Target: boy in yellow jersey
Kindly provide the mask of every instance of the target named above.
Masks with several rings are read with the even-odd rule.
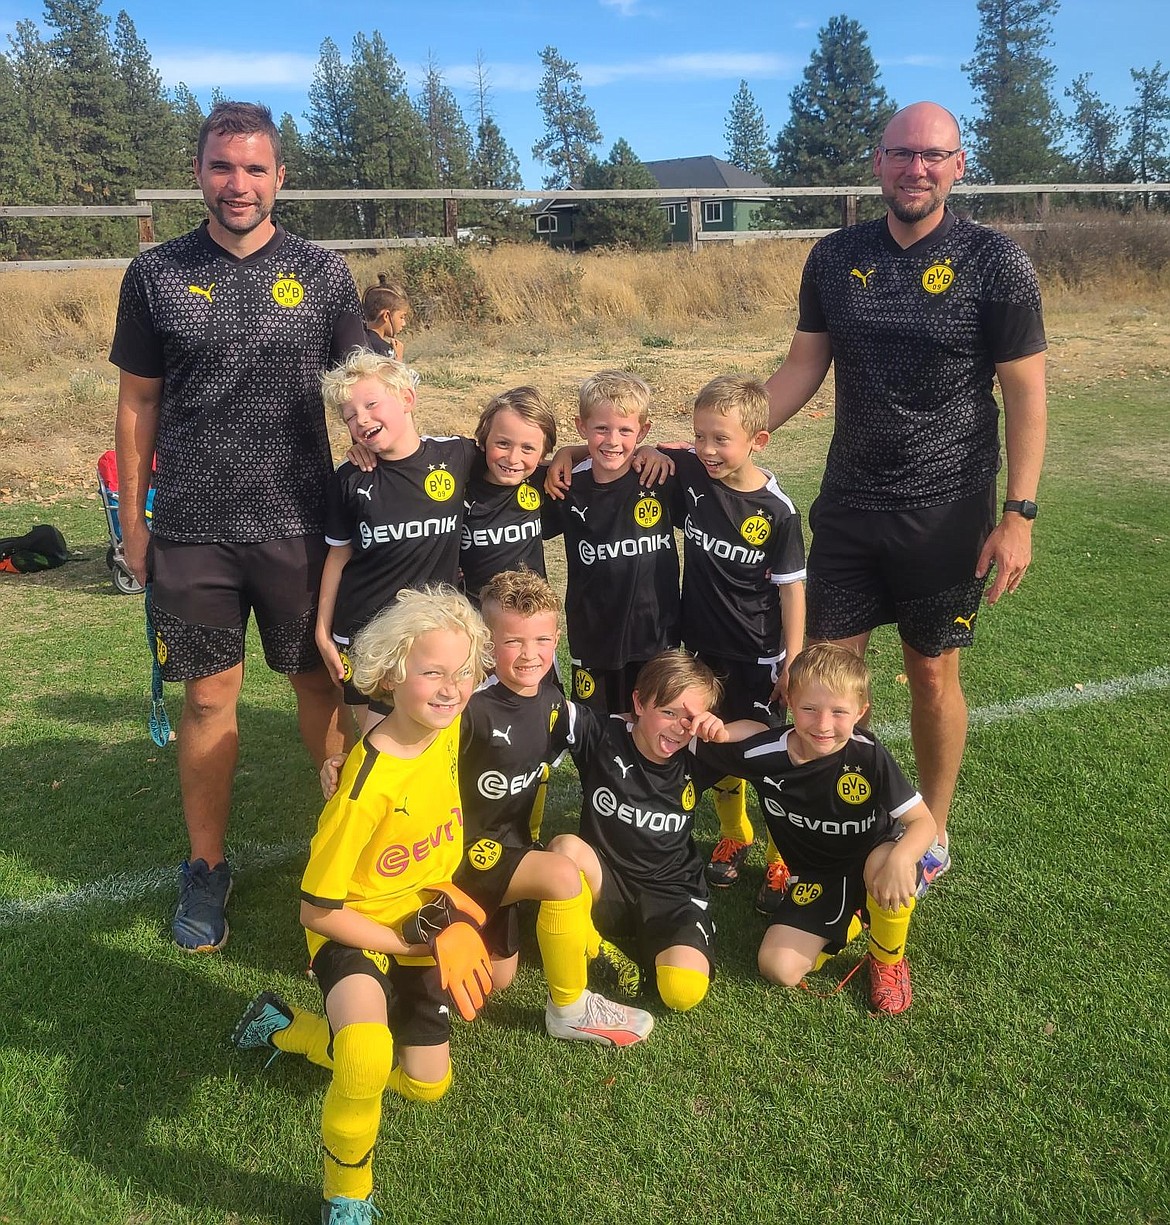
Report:
[[[487,630],[466,599],[447,587],[404,591],[359,634],[354,645],[354,684],[374,701],[393,698],[393,710],[367,733],[345,762],[337,791],[323,811],[302,882],[301,921],[306,929],[312,968],[323,994],[326,1018],[293,1010],[268,991],[255,999],[231,1036],[238,1049],[269,1047],[303,1054],[334,1072],[321,1115],[324,1158],[323,1225],[366,1225],[374,1219],[372,1161],[385,1087],[410,1100],[435,1101],[450,1087],[448,1000],[470,1021],[491,989],[490,961],[477,929],[484,912],[450,883],[464,851],[457,764],[461,712],[489,662]]]

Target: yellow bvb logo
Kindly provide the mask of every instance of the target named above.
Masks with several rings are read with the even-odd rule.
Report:
[[[947,261],[946,263],[933,265],[924,272],[922,278],[922,286],[929,294],[941,294],[950,287],[954,280],[954,272]]]
[[[872,793],[872,788],[869,782],[860,774],[853,772],[841,774],[837,782],[837,794],[844,802],[854,805],[864,804],[870,797]]]
[[[650,529],[658,524],[662,516],[662,508],[660,502],[654,497],[647,496],[639,499],[634,508],[633,517],[638,526],[644,529]]]
[[[550,733],[554,729],[559,717],[560,710],[559,706],[553,708],[550,713],[549,722],[549,729]]]
[[[768,520],[759,514],[750,516],[743,521],[740,528],[740,534],[746,542],[757,547],[762,546],[769,538],[771,530]]]
[[[343,668],[343,673],[342,680],[347,683],[351,681],[353,677],[353,671],[351,659],[345,650],[339,650],[339,655]]]
[[[382,952],[363,949],[362,952],[365,957],[372,961],[382,974],[387,974],[389,966],[389,956]]]
[[[430,499],[441,502],[449,500],[453,496],[456,486],[455,478],[449,471],[440,468],[430,472],[424,481],[424,490]]]
[[[277,304],[286,308],[294,308],[301,304],[304,297],[304,286],[293,276],[283,273],[275,282],[272,287],[272,295]]]
[[[791,896],[795,905],[804,906],[815,902],[821,895],[823,891],[821,883],[807,883],[797,882],[791,889]]]
[[[681,805],[684,811],[690,812],[694,809],[696,802],[695,788],[692,781],[688,780],[682,792],[681,799]]]
[[[155,645],[155,651],[156,657],[160,666],[165,665],[168,655],[168,650],[165,642],[160,634],[156,634]]]
[[[531,512],[539,509],[541,502],[540,494],[534,487],[525,482],[520,485],[517,490],[517,502],[521,509]]]
[[[468,860],[475,869],[482,871],[487,871],[496,865],[500,858],[502,850],[501,844],[488,838],[481,838],[471,847],[467,853]]]
[[[586,700],[593,696],[596,686],[594,679],[585,669],[576,669],[574,677],[574,689],[577,697],[582,700]]]

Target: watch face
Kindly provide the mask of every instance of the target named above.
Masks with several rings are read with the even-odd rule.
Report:
[[[1009,500],[1004,503],[1004,511],[1014,511],[1027,520],[1033,520],[1037,517],[1038,507],[1036,502],[1024,499],[1025,500]]]

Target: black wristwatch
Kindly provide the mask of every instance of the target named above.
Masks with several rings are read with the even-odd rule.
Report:
[[[1023,499],[1021,500],[1005,500],[1002,509],[1003,513],[1014,512],[1018,513],[1026,520],[1032,521],[1037,517],[1038,507],[1035,501]]]

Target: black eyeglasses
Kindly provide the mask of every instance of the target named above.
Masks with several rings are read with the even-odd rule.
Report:
[[[901,147],[880,147],[879,151],[896,166],[905,167],[911,165],[916,157],[920,157],[926,166],[935,166],[941,164],[961,151],[961,148],[949,150],[934,148],[923,150],[918,150]]]

